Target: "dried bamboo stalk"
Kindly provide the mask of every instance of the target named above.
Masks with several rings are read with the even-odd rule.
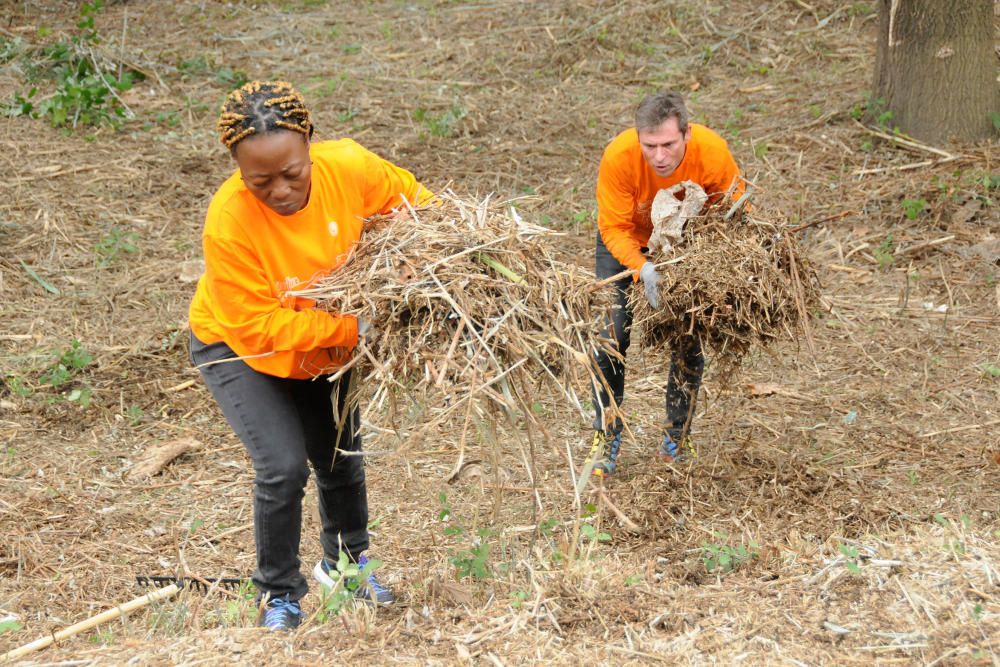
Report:
[[[726,219],[727,210],[733,210],[724,202],[718,202],[701,216],[690,221],[684,231],[684,244],[652,259],[662,270],[661,309],[654,311],[638,291],[631,295],[639,341],[648,346],[673,346],[682,336],[696,336],[716,354],[716,361],[731,369],[755,345],[766,346],[788,331],[802,333],[811,348],[811,333],[808,321],[810,309],[818,303],[818,287],[815,273],[801,254],[795,238],[785,225],[764,220],[740,210],[731,221]]]
[[[354,366],[363,386],[374,387],[377,397],[391,391],[407,395],[411,401],[440,406],[438,420],[453,416],[456,403],[470,398],[487,400],[513,411],[521,409],[513,395],[532,396],[541,391],[583,411],[575,391],[595,382],[594,353],[609,344],[600,338],[608,302],[589,271],[556,260],[555,243],[562,234],[528,223],[501,202],[465,201],[448,192],[436,205],[408,211],[405,215],[377,216],[366,221],[364,234],[344,266],[293,295],[315,300],[318,308],[367,320],[380,332],[376,342],[362,341]],[[396,424],[399,416],[390,412],[376,417]]]

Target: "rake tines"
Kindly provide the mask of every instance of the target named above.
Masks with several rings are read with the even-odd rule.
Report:
[[[231,590],[238,590],[244,585],[249,583],[249,579],[226,577],[183,577],[148,575],[136,576],[136,583],[141,586],[150,586],[158,588],[173,584],[181,588],[190,588],[203,593],[212,588],[223,588]]]

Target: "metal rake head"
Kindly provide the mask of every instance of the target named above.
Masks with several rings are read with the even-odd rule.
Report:
[[[234,578],[226,577],[222,578],[182,577],[147,575],[136,576],[136,584],[143,586],[150,586],[158,588],[174,584],[181,588],[190,588],[202,592],[207,592],[210,588],[215,587],[237,590],[245,584],[249,583],[249,579]]]

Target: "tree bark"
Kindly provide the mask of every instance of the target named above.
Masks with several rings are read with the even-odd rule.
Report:
[[[997,80],[997,59],[994,53],[993,0],[879,0],[880,19],[872,100],[869,105],[869,115],[915,138],[932,143],[950,140],[974,141],[991,137],[995,132],[993,114],[1000,112],[1000,85]],[[891,118],[885,118],[885,111],[891,112]]]

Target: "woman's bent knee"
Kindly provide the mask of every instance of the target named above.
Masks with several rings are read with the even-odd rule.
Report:
[[[255,483],[260,486],[291,489],[304,488],[308,480],[309,474],[309,468],[305,461],[286,461],[278,463],[272,463],[268,465],[255,465],[256,478]]]

